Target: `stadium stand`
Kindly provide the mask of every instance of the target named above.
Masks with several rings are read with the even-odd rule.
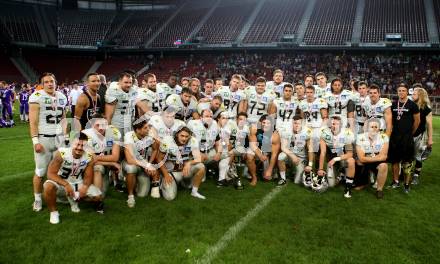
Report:
[[[105,11],[91,11],[87,10],[75,11],[68,11],[64,10],[59,12],[58,35],[58,41],[60,45],[96,46],[98,41],[103,41],[109,30],[110,30],[111,24],[116,14],[115,12]]]
[[[344,45],[351,40],[352,30],[356,12],[357,1],[349,0],[321,0],[316,2],[315,8],[313,12],[304,37],[304,42],[309,45]]]
[[[102,74],[106,75],[108,79],[112,79],[113,78],[122,71],[128,69],[132,70],[137,71],[144,67],[145,65],[143,62],[143,60],[135,57],[109,57],[104,61],[98,69],[97,71],[101,74]]]
[[[1,60],[0,67],[0,80],[4,80],[8,82],[23,82],[26,80],[25,79],[19,71],[11,61],[8,56],[0,52],[0,62]]]
[[[386,33],[398,33],[402,34],[403,41],[413,43],[424,43],[428,41],[425,12],[423,0],[389,0],[385,1],[379,0],[366,0],[364,17],[364,21],[362,29],[361,42],[371,43],[384,42]],[[434,1],[437,5],[437,9],[436,13],[438,17],[438,1]]]
[[[290,35],[296,33],[302,16],[305,10],[308,1],[304,0],[293,1],[287,0],[272,0],[270,1],[266,1],[258,14],[256,19],[243,40],[244,43],[270,43],[279,41],[283,35]]]
[[[198,36],[203,38],[204,42],[211,44],[219,44],[233,42],[237,37],[243,25],[246,21],[256,4],[255,1],[238,1],[229,0],[222,2],[222,6],[217,7],[217,8],[208,20],[203,26],[197,35]]]
[[[18,42],[22,42],[41,43],[41,36],[35,18],[33,7],[29,5],[12,4],[8,3],[2,3],[0,10],[0,19],[2,26],[2,30],[5,30],[11,39],[12,40]]]

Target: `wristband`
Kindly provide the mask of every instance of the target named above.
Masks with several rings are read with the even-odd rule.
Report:
[[[336,162],[338,161],[341,161],[341,157],[336,157],[332,159]]]
[[[311,161],[309,161],[308,164],[309,167],[313,167],[313,162]]]
[[[32,141],[33,145],[39,144],[39,140],[38,136],[34,136],[33,138],[32,136]]]

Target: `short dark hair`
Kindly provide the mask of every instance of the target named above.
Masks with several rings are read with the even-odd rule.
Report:
[[[191,92],[190,88],[186,87],[183,87],[181,91],[181,94],[186,94],[184,93],[189,94],[193,95],[192,94],[192,90]]]
[[[149,78],[155,78],[156,77],[155,74],[151,73],[148,73],[144,75],[144,80],[147,81],[148,81]]]
[[[259,77],[257,78],[255,83],[259,83],[262,82],[266,83],[266,79],[263,77]]]
[[[248,118],[248,114],[245,112],[240,112],[237,114],[237,118],[241,116],[246,116],[244,117]]]
[[[88,80],[90,76],[98,76],[99,79],[99,74],[95,72],[92,72],[87,74],[86,80]]]
[[[121,80],[125,77],[129,78],[133,78],[133,75],[125,71],[121,72],[118,77],[119,82]]]
[[[304,80],[308,78],[312,78],[314,81],[315,77],[313,75],[309,74],[307,74],[304,78]]]
[[[288,83],[286,83],[283,88],[283,90],[286,88],[291,88],[293,91],[294,88],[292,84]]]
[[[401,82],[403,83],[398,83],[400,84],[396,87],[398,88],[403,87],[407,89],[408,91],[409,89],[409,88],[408,84]]]
[[[39,78],[41,84],[43,82],[43,78],[49,76],[54,78],[56,82],[56,78],[54,74],[49,72],[45,72],[41,74]]]
[[[293,118],[294,121],[300,120],[304,119],[299,115],[295,115]]]
[[[368,83],[365,81],[359,81],[358,83],[358,87],[362,85],[364,85],[368,87]]]
[[[218,100],[223,103],[223,99],[221,95],[215,95],[212,99],[211,101],[216,100]]]
[[[214,84],[214,81],[211,79],[206,79],[205,82],[205,84],[208,83]]]
[[[314,93],[315,91],[315,87],[311,85],[310,85],[306,87],[306,91],[308,88],[309,90],[313,90]]]
[[[137,130],[142,128],[144,125],[148,123],[147,120],[148,119],[143,119],[141,120],[135,120],[135,122],[133,124],[133,130]]]
[[[325,74],[326,73],[320,72],[319,72],[315,74],[315,78],[318,78],[318,76],[323,76],[327,78]]]
[[[380,87],[376,84],[372,84],[369,86],[369,90],[377,90],[380,94]]]

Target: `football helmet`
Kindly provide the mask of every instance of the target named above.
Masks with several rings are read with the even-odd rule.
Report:
[[[325,192],[328,188],[329,186],[325,176],[324,177],[320,177],[316,174],[314,174],[312,178],[312,183],[311,187],[313,191],[320,193]]]

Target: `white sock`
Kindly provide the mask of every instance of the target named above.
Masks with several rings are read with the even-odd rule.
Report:
[[[26,113],[25,117],[25,121],[28,121],[29,119],[29,117]]]
[[[59,212],[57,211],[53,211],[49,213],[52,215],[50,216],[55,215],[59,215]]]
[[[228,170],[229,170],[229,163],[230,159],[229,157],[225,159],[222,159],[219,163],[219,181],[224,180],[226,179],[226,175]]]
[[[42,194],[40,193],[34,193],[34,197],[35,201],[41,201],[42,199]]]
[[[286,180],[286,172],[284,171],[280,171],[280,175],[281,179]]]
[[[128,199],[133,198],[134,200],[134,195],[128,195]]]
[[[207,198],[199,193],[198,192],[198,187],[193,187],[192,190],[191,195],[194,197],[201,199],[205,199]]]

